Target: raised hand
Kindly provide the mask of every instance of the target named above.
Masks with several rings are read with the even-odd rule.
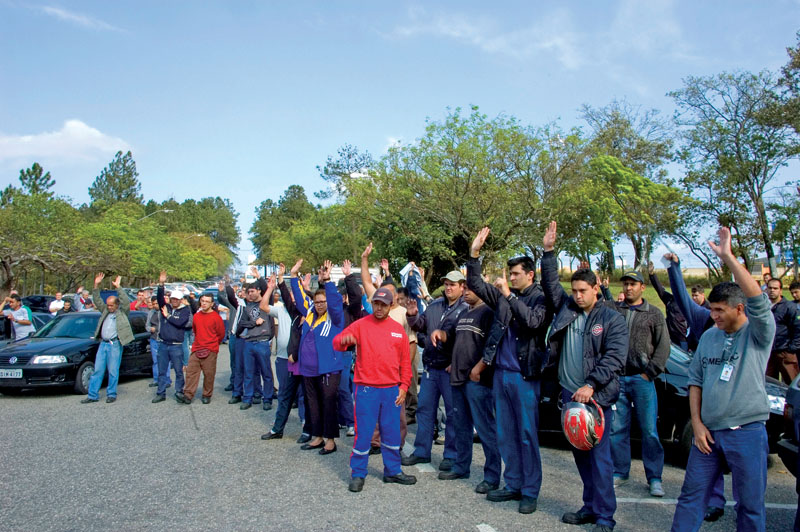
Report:
[[[290,272],[292,276],[297,276],[297,275],[301,268],[303,263],[303,259],[299,259],[291,269]]]
[[[330,260],[325,260],[320,270],[319,275],[319,281],[321,282],[325,281],[325,282],[329,281],[331,276],[332,264]]]
[[[709,241],[709,245],[715,254],[722,259],[733,256],[731,245],[731,234],[729,229],[723,226],[718,229],[718,237],[719,243],[714,243],[713,241]]]
[[[503,268],[503,276],[499,277],[495,280],[494,285],[505,297],[509,296],[511,292],[508,284],[506,268]]]
[[[260,278],[260,274],[256,266],[252,265],[253,266],[250,266],[249,270],[252,276],[256,278],[256,279]]]
[[[418,307],[417,300],[413,298],[409,298],[406,303],[407,315],[410,316],[416,316],[419,310]]]
[[[280,280],[284,276],[286,269],[284,263],[279,263],[277,276]]]
[[[382,260],[381,258],[380,266],[382,270],[388,274],[389,270],[389,262],[387,259],[383,258]]]
[[[603,278],[602,283],[603,287],[608,288],[610,283],[610,279],[608,277],[604,277],[606,278]]]
[[[478,258],[481,250],[490,232],[489,227],[483,227],[478,233],[471,245],[470,249],[470,253],[473,258]]]
[[[555,246],[557,231],[557,225],[556,221],[551,221],[545,233],[543,240],[543,248],[545,252],[553,251]]]
[[[272,292],[275,288],[277,283],[276,281],[276,277],[274,274],[269,277],[267,284],[267,290]]]
[[[373,250],[373,246],[372,242],[370,242],[361,255],[362,259],[367,258],[368,258],[372,251]]]
[[[677,263],[679,262],[679,259],[677,255],[673,253],[669,252],[665,254],[664,253],[663,257],[665,260]]]
[[[655,273],[655,267],[652,261],[648,261],[648,272],[651,276],[652,275]]]
[[[351,261],[347,259],[343,261],[342,266],[343,275],[348,276],[351,274],[352,265]]]
[[[307,273],[302,279],[301,281],[300,281],[303,288],[306,293],[310,293],[311,275],[311,273]]]
[[[167,276],[167,274],[165,270],[163,270],[160,272],[158,284],[162,285],[166,282]]]
[[[118,275],[112,283],[112,287],[115,289],[119,289],[121,284],[121,276]]]
[[[105,276],[105,275],[102,271],[95,276],[94,283],[94,287],[97,288],[103,280]]]

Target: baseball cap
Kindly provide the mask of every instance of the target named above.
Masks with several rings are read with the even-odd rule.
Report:
[[[644,284],[644,280],[640,272],[633,270],[624,273],[620,280],[623,281],[626,279],[630,279]]]
[[[465,277],[461,272],[457,270],[453,270],[445,276],[441,278],[442,281],[447,280],[453,282],[461,282],[465,281]]]
[[[172,290],[170,294],[170,299],[183,299],[185,295],[184,294],[180,289],[175,289],[177,290]]]
[[[393,295],[388,289],[384,288],[380,288],[373,294],[372,301],[379,301],[385,304],[390,305],[393,303],[394,299]]]

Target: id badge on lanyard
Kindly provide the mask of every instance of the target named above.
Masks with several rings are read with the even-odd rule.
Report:
[[[725,363],[720,376],[720,380],[724,382],[728,382],[733,374],[734,366],[729,363]]]

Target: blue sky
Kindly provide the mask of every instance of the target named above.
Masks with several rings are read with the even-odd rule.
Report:
[[[347,142],[378,156],[394,141],[412,141],[422,134],[426,117],[440,119],[449,107],[476,105],[491,116],[504,112],[536,126],[557,119],[564,126],[582,125],[577,114],[580,105],[604,106],[615,98],[671,115],[674,106],[665,93],[681,87],[684,76],[714,74],[727,70],[778,70],[787,60],[785,48],[794,44],[800,20],[800,2],[787,0],[764,2],[739,1],[497,2],[295,2],[83,1],[65,2],[0,0],[0,186],[17,181],[19,170],[38,160],[56,178],[56,191],[81,203],[88,200],[87,188],[118,149],[133,150],[145,198],[230,197],[240,214],[243,256],[249,252],[248,232],[257,205],[266,198],[277,199],[290,184],[302,184],[310,195],[324,186],[314,168]]]

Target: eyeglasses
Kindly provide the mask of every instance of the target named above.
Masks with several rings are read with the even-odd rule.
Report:
[[[314,305],[322,305],[327,303],[326,299],[321,301],[314,301]]]

